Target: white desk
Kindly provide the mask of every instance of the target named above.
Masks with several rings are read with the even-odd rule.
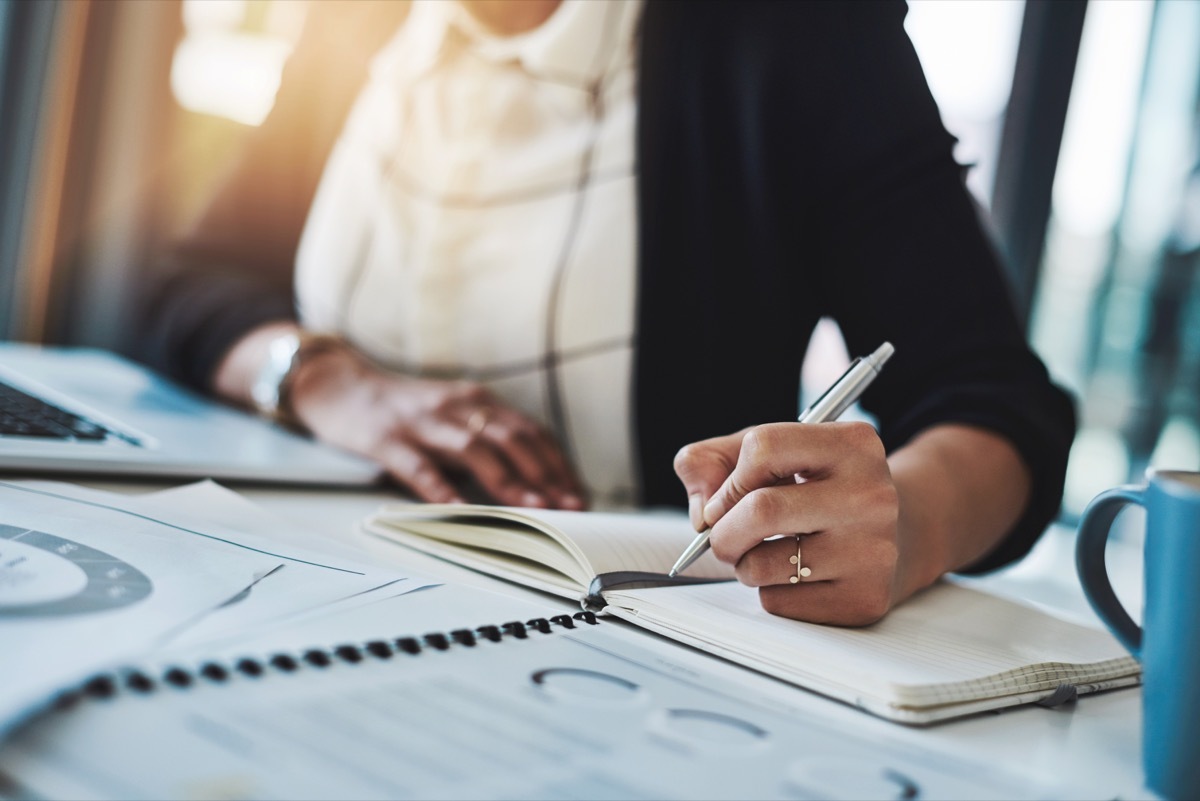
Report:
[[[933,762],[961,757],[974,762],[985,760],[1055,789],[1058,796],[1070,798],[1154,798],[1143,786],[1140,764],[1141,690],[1129,689],[1082,697],[1078,702],[1056,709],[1025,707],[920,729],[885,722],[851,708],[629,627],[651,648],[669,650],[675,660],[693,660],[778,701],[779,706],[860,735],[922,752]],[[358,521],[393,496],[378,492],[369,493],[242,488],[242,493],[265,508],[310,529],[315,528],[371,557],[404,569],[437,576],[449,583],[465,584],[561,607],[565,611],[578,611],[561,599],[520,588],[365,535],[357,530]],[[1072,531],[1052,528],[1030,557],[1015,567],[980,581],[994,590],[1050,606],[1076,618],[1099,625],[1082,595],[1074,574]],[[1137,543],[1117,542],[1109,549],[1124,567],[1113,576],[1124,581],[1116,588],[1127,604],[1137,604],[1140,558]],[[137,493],[148,489],[126,484],[98,486],[105,489]],[[488,618],[488,610],[480,610],[480,619]]]
[[[1143,788],[1140,762],[1141,690],[1124,690],[1084,697],[1069,708],[1056,710],[1028,707],[917,730],[879,720],[839,704],[729,664],[730,672],[776,694],[782,702],[811,714],[842,721],[941,754],[992,755],[996,762],[1063,784],[1082,798],[1130,798],[1154,796]],[[330,536],[363,549],[373,557],[407,568],[443,576],[446,580],[539,599],[559,601],[423,555],[417,554],[357,532],[357,522],[388,497],[377,494],[311,493],[271,490],[250,490],[243,493],[281,516],[329,531]],[[989,587],[1069,613],[1073,617],[1100,626],[1082,594],[1074,573],[1073,531],[1052,528],[1025,562],[984,580]],[[1110,557],[1124,566],[1113,574],[1119,594],[1128,605],[1140,598],[1140,554],[1132,543],[1114,543]],[[713,662],[712,657],[696,652],[695,659]]]

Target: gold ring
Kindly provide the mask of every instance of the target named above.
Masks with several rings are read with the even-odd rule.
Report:
[[[486,428],[489,422],[489,413],[484,409],[476,409],[469,417],[466,424],[468,432],[474,436],[481,435]]]
[[[795,584],[800,582],[802,578],[808,578],[811,574],[811,569],[801,565],[801,535],[796,534],[796,554],[789,558],[790,563],[797,566],[797,575],[789,577],[790,583]]]

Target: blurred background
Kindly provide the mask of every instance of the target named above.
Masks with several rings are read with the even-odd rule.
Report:
[[[1193,0],[910,0],[907,27],[948,127],[959,139],[958,159],[969,167],[968,184],[1006,261],[1014,297],[1032,343],[1055,377],[1077,397],[1082,427],[1071,460],[1062,520],[1070,524],[1093,494],[1108,486],[1140,478],[1149,465],[1200,469],[1200,93],[1200,3]],[[305,23],[308,6],[299,0],[0,0],[0,339],[97,346],[131,351],[131,321],[156,245],[177,232],[199,212],[246,135],[271,109],[281,70]],[[846,358],[834,325],[824,322],[814,340],[804,384],[818,384]]]

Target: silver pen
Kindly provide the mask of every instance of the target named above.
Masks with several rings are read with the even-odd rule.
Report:
[[[855,402],[878,375],[884,364],[894,354],[894,347],[888,342],[884,342],[870,356],[857,358],[834,384],[799,415],[798,423],[818,423],[836,420],[841,414]],[[709,539],[710,529],[706,529],[697,536],[679,558],[669,572],[669,577],[674,577],[693,563],[710,547]]]

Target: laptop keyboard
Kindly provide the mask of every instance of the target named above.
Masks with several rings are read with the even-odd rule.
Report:
[[[102,425],[62,409],[0,381],[0,436],[14,436],[37,437],[72,440],[105,440],[110,434],[121,436]]]

